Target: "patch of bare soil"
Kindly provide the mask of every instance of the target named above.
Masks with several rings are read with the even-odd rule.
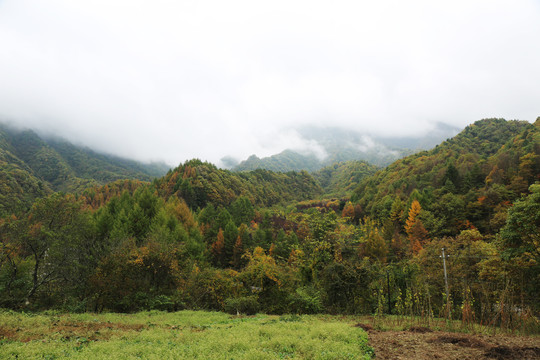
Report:
[[[433,332],[433,330],[429,328],[420,326],[413,326],[409,328],[410,333],[411,332],[418,333],[424,333]]]
[[[38,339],[38,337],[34,335],[31,335],[23,333],[19,333],[20,329],[14,329],[6,327],[0,326],[0,341],[4,340],[13,341],[27,342]]]
[[[139,331],[146,327],[142,324],[125,324],[121,323],[99,322],[62,322],[53,325],[52,329],[55,331],[97,331],[105,329],[113,330],[128,331],[130,330]]]
[[[369,343],[374,349],[376,359],[395,359],[404,360],[413,359],[417,360],[438,359],[472,360],[480,359],[511,360],[519,359],[526,360],[540,360],[540,337],[533,337],[502,335],[475,335],[444,332],[412,328],[407,331],[369,331]]]
[[[146,326],[142,324],[127,324],[103,322],[62,322],[52,325],[50,331],[62,334],[62,338],[68,340],[74,337],[88,337],[89,340],[104,340],[110,338],[110,335],[115,332],[136,331],[140,331]]]
[[[69,340],[73,338],[86,338],[91,341],[98,340],[104,340],[108,339],[115,333],[130,331],[140,331],[147,327],[142,324],[129,324],[102,322],[69,322],[60,321],[52,323],[48,330],[41,333],[36,333],[34,329],[16,328],[12,328],[0,326],[0,340],[5,340],[27,342],[34,340],[41,340],[49,337],[55,334],[60,334],[62,339]]]
[[[375,329],[369,324],[357,323],[357,324],[353,326],[358,327],[359,327],[368,332],[372,331]]]
[[[0,326],[0,340],[6,339],[11,340],[15,338],[16,337],[16,333],[15,330]]]

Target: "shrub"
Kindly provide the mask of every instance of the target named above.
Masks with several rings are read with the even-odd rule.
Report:
[[[307,314],[313,314],[321,312],[323,309],[323,307],[319,292],[311,287],[303,287],[296,289],[295,293],[290,295],[290,310],[292,313]]]
[[[232,298],[233,297],[225,299],[224,310],[231,314],[242,314],[251,315],[256,314],[259,309],[258,298],[252,295],[253,296],[247,296]]]

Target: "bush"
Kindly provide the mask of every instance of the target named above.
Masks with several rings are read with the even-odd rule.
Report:
[[[167,311],[169,312],[174,311],[175,307],[175,303],[174,302],[170,297],[163,295],[158,295],[152,298],[151,298],[148,305],[150,310],[154,310]]]
[[[292,313],[303,314],[313,314],[321,312],[323,309],[323,307],[319,292],[311,287],[302,287],[298,288],[294,294],[289,295],[290,306],[290,310]]]
[[[231,314],[238,314],[243,313],[241,314],[251,315],[256,314],[259,309],[259,305],[257,296],[248,296],[233,298],[228,298],[225,300],[224,309],[227,312]]]
[[[61,310],[70,313],[83,313],[89,310],[89,300],[87,299],[79,300],[75,298],[71,297],[69,297],[66,301],[61,307]]]

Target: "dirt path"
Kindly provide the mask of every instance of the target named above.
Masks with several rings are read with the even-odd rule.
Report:
[[[376,359],[422,360],[427,359],[463,360],[468,359],[524,360],[540,360],[540,337],[529,337],[505,335],[475,335],[434,331],[424,328],[413,328],[409,331],[381,331],[373,330],[368,328],[370,344],[375,350]]]

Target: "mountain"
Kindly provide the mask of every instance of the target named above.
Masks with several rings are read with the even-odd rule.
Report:
[[[247,197],[253,205],[260,207],[269,207],[275,205],[316,198],[324,192],[311,175],[305,171],[283,173],[260,169],[248,172],[232,172],[227,170],[219,169],[214,165],[198,160],[190,160],[170,171],[162,178],[154,180],[153,184],[157,187],[158,194],[166,199],[174,195],[183,198],[192,209],[203,208],[209,203],[215,206],[229,206],[233,201],[242,196]]]
[[[45,182],[36,177],[31,168],[14,154],[15,150],[10,143],[8,134],[0,129],[0,217],[9,214],[22,211],[30,207],[34,200],[52,193],[51,187]]]
[[[290,150],[285,150],[278,154],[263,158],[259,158],[255,155],[251,155],[249,158],[233,167],[233,171],[250,171],[258,169],[264,169],[277,172],[298,171],[304,170],[312,172],[321,168],[322,162],[313,154],[303,154]]]
[[[100,185],[122,179],[131,179],[145,181],[150,181],[156,177],[164,175],[168,168],[165,164],[156,163],[146,164],[109,155],[97,153],[87,148],[79,147],[61,139],[43,138],[31,130],[18,130],[0,124],[0,176],[2,187],[0,191],[0,214],[9,213],[27,208],[36,198],[42,197],[54,191],[71,192],[80,192],[89,187]]]
[[[340,197],[349,195],[358,185],[364,178],[371,176],[380,168],[364,161],[348,161],[346,162],[340,162],[332,164],[312,173],[312,174],[321,186],[327,196],[336,196]]]
[[[454,235],[461,229],[472,226],[478,228],[482,233],[495,234],[504,223],[507,209],[522,193],[526,193],[529,186],[540,179],[540,119],[534,124],[524,121],[507,121],[503,119],[484,119],[466,127],[461,133],[428,151],[423,151],[398,160],[369,178],[364,179],[356,189],[353,198],[362,208],[366,214],[379,219],[389,218],[390,214],[397,205],[396,201],[410,205],[413,200],[418,200],[424,212],[426,227],[430,233],[437,236]],[[402,216],[406,216],[406,210]]]
[[[258,169],[265,169],[275,171],[295,171],[304,170],[312,172],[335,163],[356,160],[362,160],[378,166],[385,166],[400,158],[411,154],[419,150],[430,149],[444,140],[457,134],[459,129],[439,122],[427,135],[420,136],[394,137],[375,136],[345,129],[332,127],[323,128],[317,127],[304,127],[297,130],[299,136],[303,139],[320,147],[327,156],[322,159],[313,153],[296,151],[288,149],[278,154],[260,159],[255,154],[238,164],[233,163],[228,156],[221,161],[235,171],[246,171]]]

